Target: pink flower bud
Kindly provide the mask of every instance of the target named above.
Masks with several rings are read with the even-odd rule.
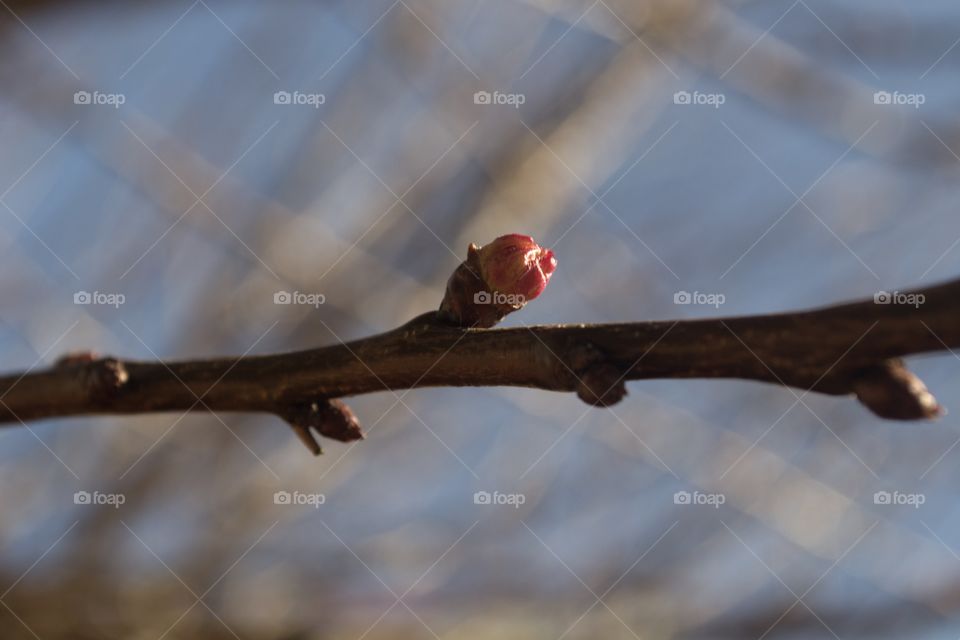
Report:
[[[541,247],[529,236],[517,234],[502,236],[482,247],[470,244],[467,258],[451,275],[438,315],[445,322],[464,327],[492,327],[508,314],[519,309],[543,292],[557,266],[557,262],[552,251]]]
[[[518,234],[509,234],[498,238],[479,249],[479,262],[481,278],[492,291],[517,297],[521,304],[539,296],[546,287],[552,274],[556,270],[557,262],[552,251],[541,247],[529,236]]]

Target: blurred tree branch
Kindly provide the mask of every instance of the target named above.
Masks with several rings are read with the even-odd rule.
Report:
[[[522,386],[554,391],[575,391],[587,402],[600,405],[614,403],[624,394],[623,381],[660,378],[732,378],[761,381],[833,395],[854,394],[874,413],[892,419],[927,419],[939,415],[939,406],[920,380],[904,368],[898,357],[960,347],[960,279],[908,293],[917,305],[863,301],[808,311],[732,318],[589,325],[558,325],[503,329],[472,329],[451,325],[437,312],[426,313],[389,332],[360,340],[293,353],[175,362],[140,362],[82,355],[63,358],[52,368],[0,377],[0,423],[21,423],[44,418],[99,414],[126,414],[194,410],[274,413],[289,422],[310,447],[310,429],[344,442],[363,437],[352,412],[334,398],[374,392],[433,386]]]

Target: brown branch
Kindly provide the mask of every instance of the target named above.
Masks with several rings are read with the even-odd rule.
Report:
[[[938,416],[939,406],[920,381],[898,361],[902,356],[960,348],[960,280],[914,292],[925,300],[921,305],[877,304],[871,300],[803,312],[733,318],[590,325],[561,325],[503,329],[466,329],[444,323],[436,312],[425,314],[392,331],[349,343],[284,354],[162,363],[70,355],[48,370],[0,377],[0,422],[15,423],[51,417],[200,410],[273,413],[290,423],[309,446],[311,428],[328,437],[344,441],[363,437],[355,418],[336,398],[374,392],[433,386],[522,386],[554,391],[573,391],[591,404],[612,404],[624,394],[623,381],[659,378],[732,378],[761,381],[833,395],[853,394],[874,413],[891,419],[917,419]]]

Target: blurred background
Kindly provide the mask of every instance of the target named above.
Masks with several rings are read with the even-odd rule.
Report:
[[[960,11],[952,1],[463,0],[82,2],[3,0],[0,44],[0,347],[5,371],[47,366],[67,350],[89,349],[137,359],[176,359],[309,348],[387,330],[438,304],[447,278],[471,243],[514,232],[530,234],[558,255],[559,268],[545,294],[504,325],[713,317],[800,309],[946,280],[959,273]],[[960,633],[960,519],[955,497],[960,457],[960,362],[948,353],[909,361],[953,414],[931,424],[884,423],[855,402],[741,381],[655,381],[630,384],[628,399],[609,410],[590,409],[573,395],[505,388],[431,389],[373,394],[350,400],[369,437],[356,445],[325,442],[326,455],[312,458],[284,424],[271,416],[197,413],[47,421],[0,431],[0,636],[6,638],[530,638],[956,638]],[[298,293],[293,304],[274,304],[279,292]]]

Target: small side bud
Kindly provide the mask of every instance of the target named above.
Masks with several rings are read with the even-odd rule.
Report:
[[[91,398],[97,402],[106,402],[113,398],[129,380],[129,374],[122,361],[111,357],[103,358],[91,351],[79,351],[66,354],[55,361],[54,367],[58,369],[75,369]]]
[[[578,346],[572,350],[572,356],[568,366],[576,375],[575,389],[579,398],[587,404],[600,407],[609,407],[621,401],[627,394],[623,371],[609,360],[605,353],[590,343],[586,343]]]
[[[319,413],[321,420],[316,429],[322,436],[342,442],[349,442],[364,439],[364,435],[358,419],[351,409],[344,402],[334,399],[323,401],[315,404],[316,409]]]
[[[881,364],[858,372],[853,383],[853,389],[859,401],[879,417],[895,420],[909,420],[932,419],[945,414],[935,398],[920,379],[906,368],[900,360],[891,360]]]
[[[608,407],[620,402],[627,393],[623,377],[618,368],[608,363],[599,363],[589,367],[579,375],[576,391],[579,398],[587,404],[600,407]]]
[[[123,363],[115,358],[105,358],[93,362],[88,378],[93,394],[105,398],[110,398],[126,384],[129,379],[129,375]]]
[[[281,417],[288,422],[302,443],[315,455],[319,455],[323,452],[319,443],[311,431],[313,429],[322,436],[342,442],[348,442],[365,438],[360,425],[353,411],[342,401],[334,399],[322,399],[315,402],[295,406],[282,413]]]

